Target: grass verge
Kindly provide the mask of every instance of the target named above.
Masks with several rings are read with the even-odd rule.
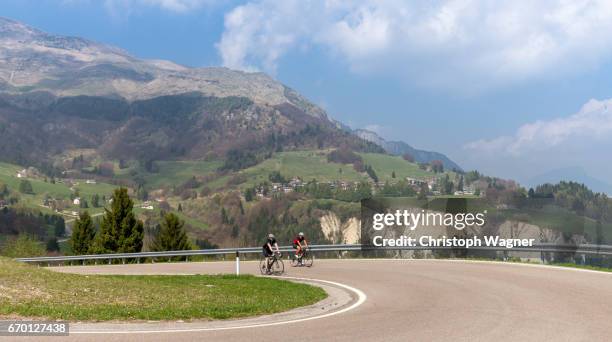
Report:
[[[317,287],[282,280],[249,276],[217,275],[103,276],[90,276],[60,273],[15,262],[6,258],[0,258],[0,317],[30,317],[54,319],[99,321],[114,320],[154,320],[227,319],[275,313],[315,303],[327,297],[325,291]]]

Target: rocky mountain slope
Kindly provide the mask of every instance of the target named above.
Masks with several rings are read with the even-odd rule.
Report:
[[[97,43],[76,37],[69,37],[49,34],[15,21],[0,17],[0,88],[6,92],[18,94],[35,90],[48,92],[59,97],[83,95],[91,96],[120,97],[130,101],[141,100],[167,95],[174,95],[195,92],[212,97],[247,97],[257,104],[271,106],[291,104],[313,117],[325,118],[326,114],[322,109],[311,103],[296,92],[262,73],[248,73],[222,68],[188,68],[168,61],[139,59],[118,48]]]
[[[274,151],[289,149],[347,146],[356,150],[383,151],[376,146],[338,128],[320,108],[289,88],[262,73],[248,73],[221,68],[189,68],[165,61],[140,60],[119,49],[82,39],[49,34],[12,20],[0,18],[0,154],[4,160],[30,165],[67,150],[81,148],[96,149],[104,158],[151,159],[194,159],[210,157],[223,157],[231,150],[241,150],[235,157],[253,161]]]

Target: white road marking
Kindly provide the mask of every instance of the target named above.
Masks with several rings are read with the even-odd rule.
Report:
[[[367,299],[367,295],[362,291],[356,288],[337,282],[332,281],[308,278],[292,277],[282,276],[284,277],[274,277],[279,278],[293,280],[319,282],[328,284],[343,288],[356,294],[358,298],[357,301],[348,307],[339,310],[316,316],[302,318],[284,321],[254,324],[223,327],[175,329],[151,330],[117,331],[107,330],[109,331],[70,331],[70,335],[75,334],[139,334],[162,333],[178,333],[193,332],[216,331],[264,327],[290,324],[325,318],[333,316],[347,312],[356,308],[363,304]]]

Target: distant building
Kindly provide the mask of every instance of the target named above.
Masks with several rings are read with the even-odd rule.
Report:
[[[86,184],[95,184],[97,183],[96,180],[92,179],[88,179],[90,180],[86,180]]]
[[[73,204],[76,205],[80,205],[81,203],[81,199],[78,197],[77,197],[73,200]]]

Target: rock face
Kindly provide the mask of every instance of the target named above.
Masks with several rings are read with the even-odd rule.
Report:
[[[360,220],[354,216],[342,223],[340,219],[334,212],[329,212],[320,218],[321,224],[321,229],[326,238],[334,243],[347,244],[356,244],[360,243]]]

